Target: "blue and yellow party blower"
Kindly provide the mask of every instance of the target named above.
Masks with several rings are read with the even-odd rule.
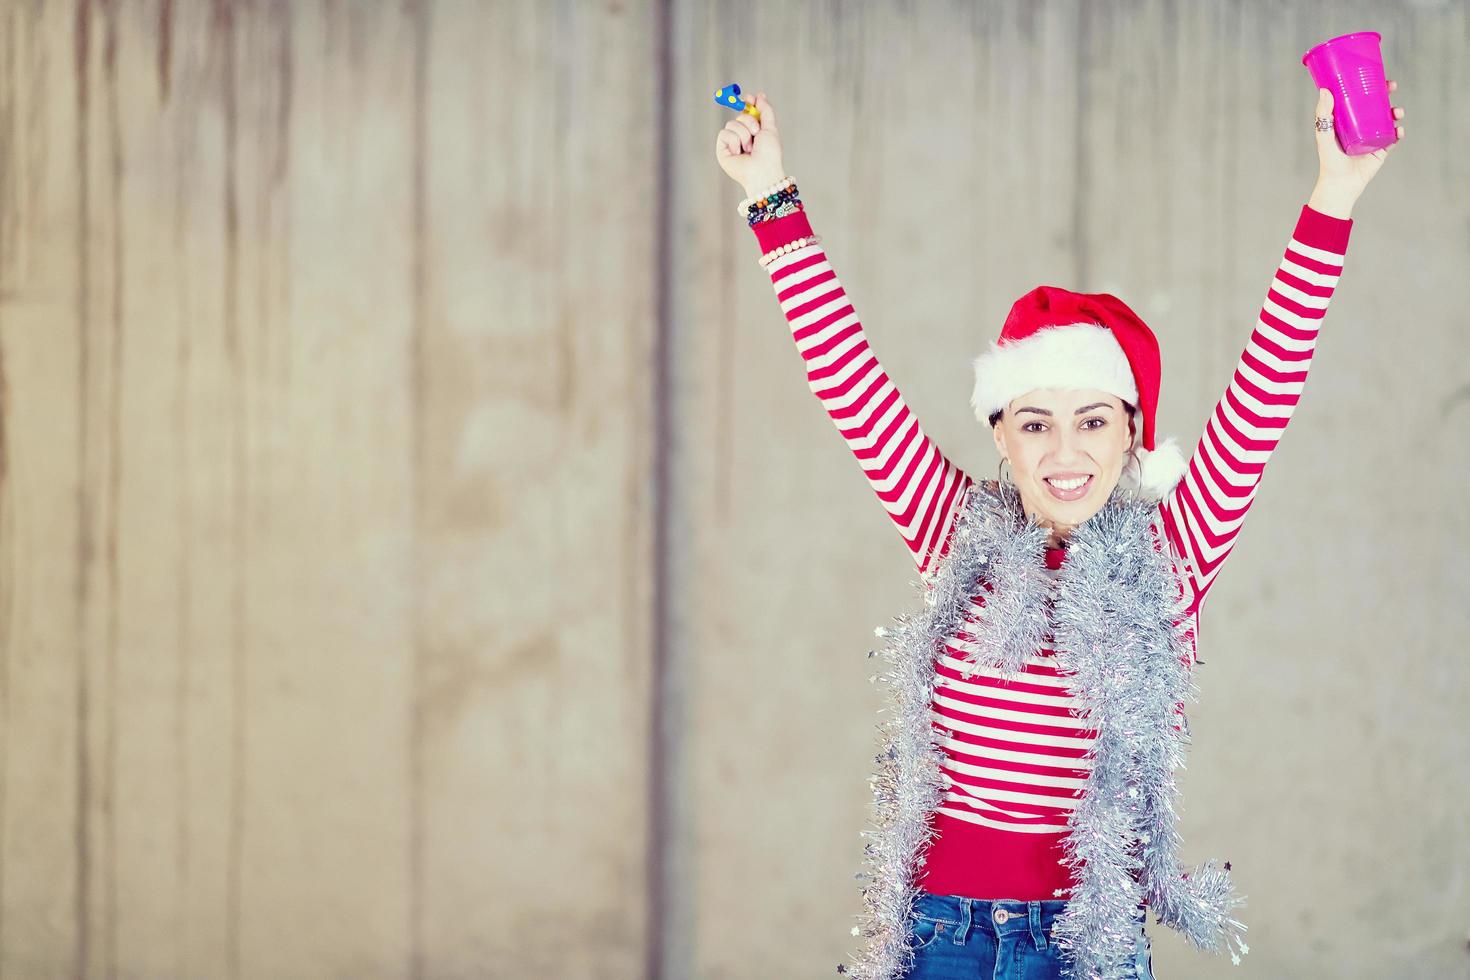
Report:
[[[760,116],[759,111],[753,104],[749,104],[740,97],[741,89],[738,84],[732,83],[714,92],[714,98],[716,103],[736,111],[750,114],[759,120]]]

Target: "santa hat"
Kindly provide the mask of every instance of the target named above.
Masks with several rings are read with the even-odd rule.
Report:
[[[1140,466],[1137,478],[1126,465],[1120,483],[1151,499],[1161,499],[1179,482],[1188,466],[1173,436],[1155,450],[1155,414],[1162,375],[1158,341],[1147,325],[1122,301],[1107,293],[1085,294],[1051,286],[1038,286],[1015,302],[995,343],[974,361],[975,381],[971,402],[977,418],[983,422],[1019,396],[1038,388],[1101,389],[1135,406],[1142,418],[1141,437],[1134,443]]]

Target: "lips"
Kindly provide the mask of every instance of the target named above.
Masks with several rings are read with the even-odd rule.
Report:
[[[1074,501],[1080,499],[1087,494],[1095,478],[1093,475],[1066,475],[1058,474],[1043,480],[1052,496],[1059,501]],[[1066,488],[1057,486],[1052,480],[1057,480],[1065,484]],[[1083,481],[1074,486],[1079,478]]]

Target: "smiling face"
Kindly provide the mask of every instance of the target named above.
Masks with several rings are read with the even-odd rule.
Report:
[[[1008,460],[1025,508],[1040,524],[1054,528],[1053,544],[1102,508],[1117,485],[1135,436],[1132,415],[1121,398],[1100,390],[1039,388],[1013,399],[992,429],[998,451]]]

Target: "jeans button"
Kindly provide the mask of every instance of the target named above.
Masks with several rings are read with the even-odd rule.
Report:
[[[1009,914],[1007,910],[998,908],[994,912],[994,921],[1000,924],[1004,924],[1009,919]]]

